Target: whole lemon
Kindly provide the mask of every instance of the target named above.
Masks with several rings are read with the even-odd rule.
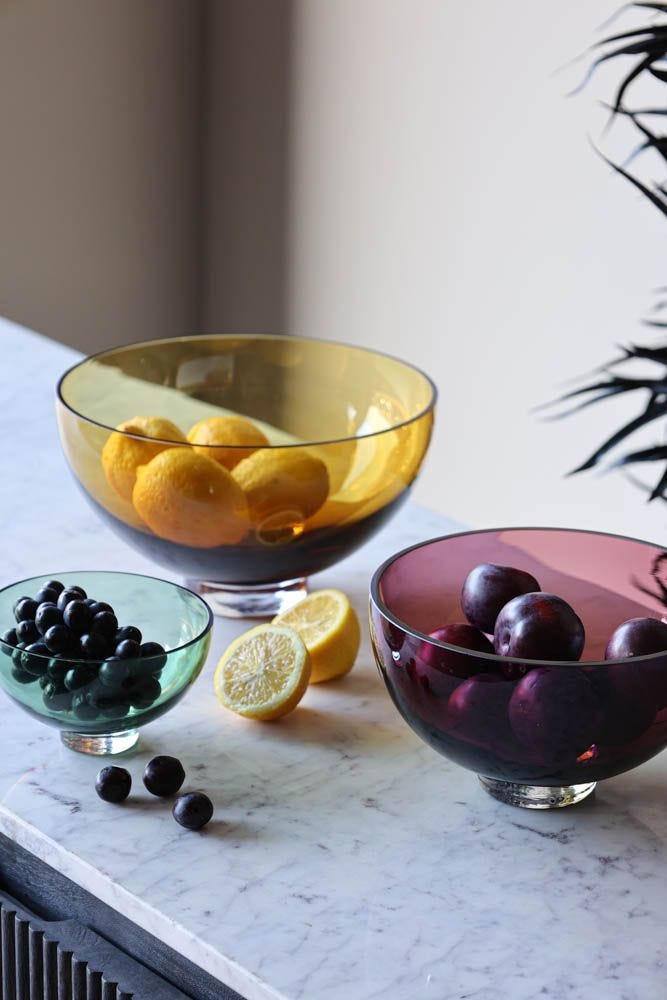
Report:
[[[318,510],[326,501],[329,490],[329,480],[326,465],[318,458],[299,448],[288,447],[259,450],[243,460],[234,469],[232,475],[243,491],[247,501],[250,519],[255,526],[259,526],[268,519],[284,513],[297,521],[304,521]]]
[[[206,548],[238,543],[244,537],[249,527],[246,501],[242,490],[227,470],[211,459],[198,454],[190,447],[179,447],[165,450],[138,469],[132,499],[136,511],[155,534],[171,541],[198,548]]]
[[[185,442],[186,438],[178,427],[166,418],[151,416],[137,416],[118,425],[115,432],[111,433],[102,450],[101,457],[102,464],[108,483],[117,494],[127,501],[131,501],[138,467],[148,462],[161,452],[170,447],[170,442]]]
[[[270,444],[263,432],[250,421],[242,417],[234,416],[214,416],[199,421],[188,431],[187,440],[195,446],[194,450],[216,461],[231,470],[243,459],[252,454],[259,447],[266,446]]]

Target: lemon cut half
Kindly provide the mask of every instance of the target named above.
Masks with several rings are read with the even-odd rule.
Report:
[[[292,627],[300,634],[311,657],[312,667],[310,682],[317,683],[341,677],[352,669],[358,653],[361,637],[359,620],[348,598],[341,590],[327,589],[313,592],[297,604],[273,619],[273,624]]]
[[[232,642],[220,660],[214,675],[214,685],[217,696],[224,706],[239,715],[256,720],[269,720],[281,717],[294,709],[307,689],[311,671],[310,657],[303,641],[296,631],[287,627],[271,624],[264,624],[253,628]]]

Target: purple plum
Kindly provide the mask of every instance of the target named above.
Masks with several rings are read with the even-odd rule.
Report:
[[[545,765],[555,767],[574,762],[598,738],[602,720],[601,706],[597,693],[582,670],[574,667],[535,667],[517,683],[509,703],[508,713],[512,729],[519,741],[540,758]]]
[[[624,622],[616,628],[608,642],[605,653],[605,659],[624,659],[635,656],[640,656],[653,654],[667,650],[667,624],[656,618],[645,617],[631,619]]]
[[[450,696],[446,716],[446,729],[450,734],[486,747],[507,757],[511,756],[512,733],[509,724],[508,707],[512,686],[499,675],[490,673],[481,673],[460,683]]]
[[[491,664],[482,658],[468,655],[467,653],[444,649],[424,641],[419,648],[419,658],[426,667],[464,679],[490,669]],[[469,624],[461,623],[454,623],[440,627],[429,634],[431,638],[474,652],[494,653],[492,644],[482,632]]]
[[[502,609],[497,618],[494,636],[494,649],[499,655],[528,659],[559,660],[574,661],[579,659],[583,651],[585,640],[584,626],[572,608],[563,600],[555,595],[540,592],[524,594],[509,601]]]
[[[461,607],[468,621],[484,633],[493,634],[497,617],[501,609],[511,600],[519,595],[542,590],[540,584],[532,575],[520,569],[488,563],[484,563],[477,566],[469,573],[463,585],[461,596]]]

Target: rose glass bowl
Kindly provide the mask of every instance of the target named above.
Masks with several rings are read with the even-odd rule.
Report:
[[[89,596],[112,606],[120,625],[134,625],[140,629],[144,642],[158,642],[166,651],[164,655],[127,660],[127,678],[120,688],[105,686],[99,679],[100,661],[80,660],[67,656],[54,658],[22,651],[0,640],[0,686],[13,702],[41,721],[60,729],[62,742],[70,749],[93,754],[114,754],[130,750],[138,741],[138,729],[169,711],[183,696],[201,672],[209,650],[213,617],[209,607],[199,596],[174,583],[146,576],[122,572],[82,571],[48,575],[68,586],[80,585]],[[22,596],[34,597],[47,577],[43,576],[17,582],[0,590],[0,632],[15,626],[14,606]],[[65,674],[73,668],[85,682],[70,692],[65,686]]]
[[[434,749],[464,767],[477,772],[485,789],[500,800],[525,807],[548,808],[573,804],[592,792],[596,782],[633,768],[659,753],[667,744],[667,652],[604,661],[606,642],[619,624],[635,617],[663,618],[667,611],[667,552],[653,544],[608,534],[564,529],[511,529],[468,532],[427,541],[394,555],[379,568],[372,579],[370,605],[371,638],[377,665],[396,707],[411,728]],[[571,605],[583,621],[587,638],[581,661],[573,662],[512,658],[472,651],[428,638],[441,625],[465,621],[460,602],[461,587],[470,570],[485,562],[523,569],[534,575],[544,591],[557,594]]]
[[[405,499],[419,471],[431,438],[436,392],[431,380],[411,365],[373,351],[331,342],[279,336],[231,336],[217,335],[151,341],[120,348],[88,358],[65,373],[58,386],[57,413],[62,445],[72,472],[96,511],[124,540],[159,564],[184,574],[191,588],[206,595],[215,612],[237,617],[275,614],[304,596],[306,576],[336,563],[361,545],[389,519]],[[261,430],[269,444],[251,449],[238,446],[224,447],[224,491],[234,494],[232,501],[219,494],[221,443],[198,447],[198,483],[188,474],[194,445],[170,438],[152,443],[175,452],[168,460],[187,469],[180,479],[164,474],[150,498],[150,527],[145,504],[140,515],[133,483],[120,496],[103,462],[104,448],[119,423],[149,415],[169,418],[184,435],[199,420],[217,416],[242,416]],[[243,459],[251,460],[260,482],[252,496],[244,479],[240,510],[236,483],[229,485],[227,472],[236,479]],[[129,448],[147,438],[125,429],[120,435]],[[307,455],[303,480],[291,471],[295,457]],[[163,504],[170,505],[169,519],[164,517]]]

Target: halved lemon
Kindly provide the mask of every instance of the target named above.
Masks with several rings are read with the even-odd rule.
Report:
[[[318,683],[340,677],[350,671],[357,657],[361,638],[361,632],[358,618],[346,595],[338,589],[327,589],[314,592],[294,606],[273,619],[273,625],[287,626],[297,631],[309,652],[312,664],[310,683]]]
[[[253,628],[233,641],[221,658],[214,674],[214,686],[218,698],[224,706],[239,715],[256,720],[272,720],[287,714],[295,708],[306,691],[311,671],[311,660],[303,640],[293,628],[271,624],[263,624]]]

